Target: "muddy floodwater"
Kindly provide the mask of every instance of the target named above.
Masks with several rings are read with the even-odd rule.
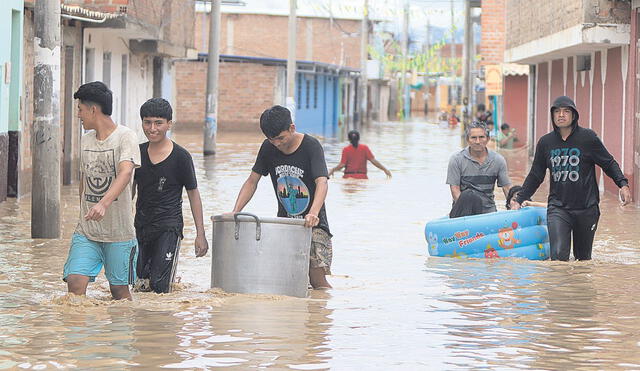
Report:
[[[479,260],[429,257],[423,233],[425,222],[445,215],[450,207],[450,194],[445,180],[448,156],[461,147],[460,133],[427,122],[373,124],[362,132],[362,140],[394,175],[390,180],[371,164],[369,181],[331,179],[326,206],[334,240],[332,290],[310,292],[308,299],[253,295],[232,295],[210,288],[211,251],[203,258],[195,259],[193,245],[195,233],[185,193],[185,236],[178,269],[179,282],[172,294],[134,293],[134,302],[112,302],[103,272],[90,287],[87,297],[67,297],[61,274],[78,214],[77,186],[63,186],[63,237],[57,240],[30,240],[30,198],[0,203],[0,369],[238,369],[348,370],[535,369],[565,370],[640,369],[640,209],[633,207],[620,208],[615,194],[603,194],[601,206],[602,214],[591,262],[540,262],[517,259]],[[237,192],[250,171],[262,138],[256,134],[220,134],[217,156],[205,158],[196,151],[201,142],[200,132],[175,132],[174,139],[192,151],[203,201],[207,234],[211,244],[211,216],[232,210]],[[262,216],[275,216],[277,205],[269,179],[264,177],[246,210]],[[506,154],[514,183],[521,183],[526,169],[526,151],[516,150]],[[344,142],[323,142],[329,167],[337,165]],[[534,198],[544,201],[548,187],[544,184]],[[497,203],[504,209],[504,196],[497,190]]]

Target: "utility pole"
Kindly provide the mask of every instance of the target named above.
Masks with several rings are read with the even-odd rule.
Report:
[[[408,0],[405,0],[404,10],[403,15],[403,24],[402,47],[402,57],[401,80],[401,94],[403,98],[400,100],[403,104],[402,113],[403,113],[402,117],[404,121],[409,115],[410,111],[411,110],[406,107],[410,107],[407,79],[406,78],[407,69],[408,51],[408,41],[409,19],[409,4]]]
[[[364,0],[363,17],[361,27],[361,66],[360,87],[361,95],[360,93],[361,113],[361,126],[367,125],[368,121],[368,78],[367,74],[368,48],[369,21],[368,14],[368,0]]]
[[[429,68],[428,63],[432,56],[430,51],[431,47],[430,42],[430,20],[431,19],[427,18],[426,27],[426,34],[425,39],[424,52],[426,57],[425,66],[425,70],[424,83],[428,86],[429,76],[428,78]]]
[[[206,112],[204,130],[204,141],[203,152],[205,156],[215,154],[216,150],[217,122],[218,91],[219,63],[220,31],[220,18],[221,20],[220,10],[221,0],[211,0],[210,17],[208,64],[206,102]]]
[[[296,0],[290,0],[290,9],[288,21],[288,47],[287,70],[286,107],[290,110],[292,118],[295,122],[296,105],[295,100],[296,56],[296,31],[297,27],[296,8]]]
[[[472,69],[473,47],[471,8],[470,0],[465,0],[464,4],[465,8],[464,12],[465,16],[464,42],[463,57],[463,80],[462,93],[464,106],[463,109],[464,112],[463,117],[463,125],[468,124],[472,109],[471,105],[472,101],[471,96],[473,92],[472,83],[472,75],[471,77]]]
[[[35,27],[34,50],[34,120],[32,130],[33,155],[32,160],[33,173],[32,178],[31,231],[32,238],[60,238],[60,199],[61,195],[60,172],[60,159],[61,155],[59,139],[60,127],[59,111],[60,103],[60,59],[61,55],[60,46],[60,0],[40,0],[35,3],[34,19]]]
[[[452,83],[451,90],[452,94],[451,98],[452,104],[455,107],[457,103],[457,87],[456,83],[457,71],[455,60],[456,60],[456,46],[455,29],[454,6],[454,0],[450,0],[451,25],[451,67]]]
[[[431,46],[430,43],[430,19],[428,18],[427,17],[426,28],[425,42],[424,49],[425,49],[424,52],[427,53],[429,52]]]

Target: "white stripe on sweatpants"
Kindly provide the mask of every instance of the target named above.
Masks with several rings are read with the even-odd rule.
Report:
[[[172,292],[174,280],[175,280],[175,275],[176,275],[179,256],[179,252],[181,243],[181,239],[180,236],[177,236],[177,242],[172,265],[170,276],[169,288],[168,293]]]

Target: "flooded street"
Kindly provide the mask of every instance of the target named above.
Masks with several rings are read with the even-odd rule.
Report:
[[[429,257],[423,233],[426,222],[449,212],[451,196],[445,181],[448,159],[461,145],[459,132],[423,122],[374,124],[362,132],[362,143],[368,144],[377,159],[392,171],[393,179],[369,165],[369,181],[331,178],[326,206],[333,239],[332,291],[313,291],[307,299],[252,295],[232,295],[210,289],[211,251],[203,258],[195,259],[193,244],[195,233],[188,202],[184,194],[185,235],[178,272],[181,281],[172,294],[134,293],[134,302],[112,302],[103,272],[89,289],[87,298],[68,298],[61,274],[79,211],[77,186],[63,187],[63,237],[58,240],[30,240],[30,199],[10,200],[0,205],[0,369],[115,369],[142,368],[197,369],[223,367],[230,369],[365,370],[420,369],[640,369],[640,264],[640,209],[619,207],[616,195],[604,194],[601,204],[602,215],[594,247],[594,261],[570,263],[514,259],[480,260]],[[217,156],[209,158],[193,153],[204,209],[206,230],[211,244],[211,216],[232,210],[238,190],[250,172],[262,138],[256,134],[220,134]],[[245,210],[261,216],[275,216],[277,206],[269,178],[263,178],[254,197]],[[522,183],[527,163],[524,151],[506,154],[514,184]],[[193,152],[201,145],[201,134],[176,132],[173,139]],[[344,143],[324,142],[328,166],[336,166]],[[548,186],[543,185],[534,197],[544,201]],[[504,194],[496,190],[498,208],[504,209]]]

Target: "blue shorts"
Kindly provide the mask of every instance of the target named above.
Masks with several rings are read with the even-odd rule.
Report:
[[[63,279],[64,281],[71,273],[90,277],[90,282],[94,282],[103,265],[105,266],[105,274],[108,280],[111,285],[130,285],[134,283],[137,254],[137,241],[135,238],[129,241],[117,242],[99,242],[91,240],[82,235],[74,233],[72,239],[71,245],[67,260],[64,266]]]

